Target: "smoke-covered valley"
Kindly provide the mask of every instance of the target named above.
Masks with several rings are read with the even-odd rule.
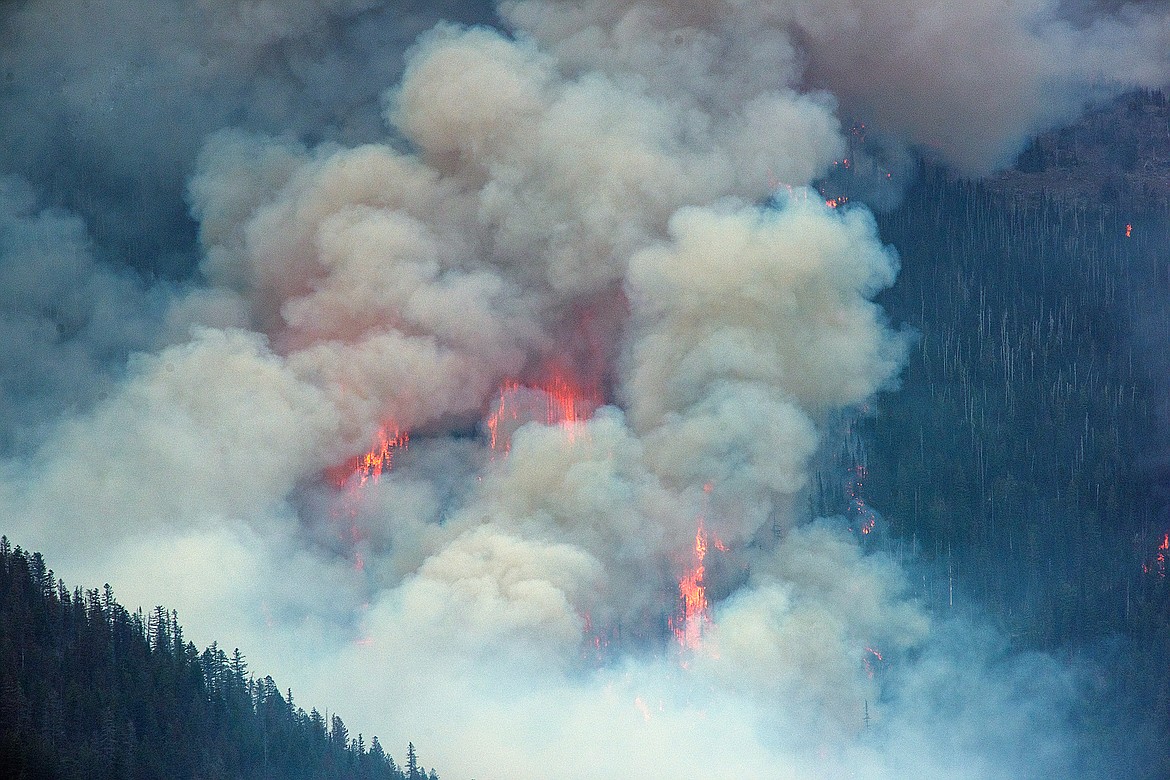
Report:
[[[1167,203],[1160,189],[1129,191],[1165,175],[1170,126],[1162,89],[1170,84],[1170,11],[1164,3],[972,6],[901,2],[503,2],[499,6],[343,0],[67,3],[27,0],[0,9],[0,174],[0,498],[10,539],[47,554],[60,574],[90,587],[108,581],[123,603],[173,607],[196,640],[237,646],[302,701],[344,710],[349,727],[397,744],[411,738],[447,777],[635,777],[1086,778],[1166,776],[1170,705],[1165,483],[1166,367],[1158,347],[1167,323]]]

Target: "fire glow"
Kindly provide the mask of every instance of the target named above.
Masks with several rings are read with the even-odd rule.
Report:
[[[1162,540],[1156,550],[1153,560],[1142,565],[1143,573],[1148,574],[1152,574],[1160,579],[1166,578],[1167,556],[1170,551],[1170,532],[1166,532],[1163,536]]]
[[[359,481],[359,486],[365,485],[371,478],[376,485],[384,471],[390,471],[392,467],[394,451],[400,449],[406,449],[409,443],[409,434],[398,430],[397,427],[384,426],[379,429],[374,447],[369,451],[357,459],[355,471]]]
[[[351,458],[339,466],[328,470],[325,477],[339,489],[351,484],[353,488],[363,487],[370,481],[376,484],[384,472],[389,472],[392,468],[395,451],[408,449],[409,441],[409,432],[401,431],[396,425],[386,424],[379,428],[370,449],[363,454]]]
[[[561,427],[572,434],[578,424],[587,421],[601,402],[599,392],[583,390],[559,374],[546,383],[533,386],[510,380],[501,386],[494,409],[485,419],[490,449],[494,452],[509,453],[512,435],[522,424],[532,422]],[[342,488],[352,480],[354,487],[360,488],[371,482],[377,484],[382,474],[392,470],[395,452],[409,448],[410,434],[392,423],[379,428],[372,446],[368,451],[347,461],[327,474],[331,482]]]
[[[549,382],[533,386],[514,381],[505,382],[500,388],[494,408],[484,419],[491,451],[506,454],[510,451],[512,433],[522,425],[532,422],[561,427],[572,435],[579,424],[587,421],[602,403],[599,392],[583,390],[557,372]],[[372,446],[368,451],[327,472],[327,478],[339,488],[351,483],[359,489],[371,481],[376,485],[382,474],[392,470],[395,452],[409,448],[410,435],[393,424],[386,424],[379,428]]]
[[[500,389],[496,404],[485,420],[491,452],[506,454],[510,451],[512,434],[525,423],[538,422],[550,426],[557,426],[568,432],[571,439],[580,423],[586,422],[601,403],[600,392],[583,389],[558,373],[548,383],[532,386],[509,380]]]
[[[709,606],[706,594],[705,573],[705,560],[708,542],[705,528],[701,518],[695,536],[693,551],[693,565],[688,568],[678,583],[679,603],[677,614],[669,620],[669,627],[681,647],[687,650],[696,650],[700,648],[705,625],[710,623]]]
[[[874,532],[877,526],[878,513],[869,507],[862,493],[868,473],[867,468],[862,464],[857,464],[850,469],[850,475],[846,482],[845,487],[849,513],[855,517],[857,525],[856,530],[862,537],[867,536]]]
[[[377,483],[384,472],[389,472],[393,466],[393,458],[396,451],[407,449],[409,442],[409,434],[390,423],[378,429],[371,447],[366,453],[351,458],[339,466],[326,471],[325,478],[343,492],[341,500],[332,510],[332,520],[341,526],[337,532],[341,540],[348,546],[353,557],[353,568],[357,571],[364,570],[364,558],[358,546],[365,538],[365,533],[356,521],[357,514],[358,492],[370,482]]]

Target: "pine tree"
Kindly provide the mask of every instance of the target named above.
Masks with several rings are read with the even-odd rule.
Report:
[[[247,679],[247,665],[245,661],[245,657],[237,646],[233,651],[229,666],[232,681],[236,685],[238,690],[245,690]]]
[[[159,607],[145,618],[118,605],[109,588],[68,591],[41,559],[0,539],[0,777],[64,780],[219,777],[247,780],[326,778],[333,780],[404,780],[403,774],[374,737],[367,752],[364,734],[352,741],[341,718],[294,708],[291,689],[285,701],[271,677],[250,678],[242,651],[235,649],[230,657],[215,643],[200,653],[192,643],[183,641],[177,614]],[[426,778],[410,746],[414,780]]]
[[[420,770],[416,753],[415,748],[412,742],[408,742],[406,772],[407,780],[425,780],[423,774]]]
[[[340,716],[334,714],[331,720],[330,739],[333,744],[343,750],[347,749],[349,743],[348,730]]]

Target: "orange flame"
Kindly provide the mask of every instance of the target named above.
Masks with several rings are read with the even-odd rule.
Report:
[[[376,484],[384,471],[390,471],[392,466],[394,450],[407,448],[409,441],[409,434],[387,426],[383,426],[379,429],[374,447],[358,459],[356,472],[359,476],[359,485],[364,485],[371,477]]]
[[[326,478],[341,489],[355,476],[357,477],[356,487],[363,487],[371,478],[376,484],[382,474],[391,470],[395,451],[406,449],[409,444],[409,434],[391,423],[379,428],[370,450],[363,454],[349,459],[339,466],[326,470]]]
[[[845,488],[849,514],[856,515],[857,525],[856,530],[863,536],[867,536],[876,529],[877,513],[869,507],[862,493],[867,475],[867,468],[860,463],[850,468],[850,477],[846,482]]]
[[[355,547],[364,540],[365,534],[357,522],[359,500],[357,492],[371,480],[376,484],[383,473],[392,470],[394,451],[408,448],[409,434],[392,425],[386,425],[379,428],[371,449],[362,455],[351,458],[339,466],[327,470],[324,476],[338,488],[345,490],[338,504],[331,513],[334,521],[339,524],[344,523],[337,531],[339,538],[354,546],[352,550],[354,571],[362,572],[366,565],[361,551]]]
[[[558,426],[572,433],[578,424],[587,421],[601,402],[599,393],[584,390],[569,381],[557,373],[548,383],[535,386],[523,385],[515,381],[509,381],[501,387],[495,409],[486,419],[490,449],[506,454],[510,451],[511,435],[519,426],[529,422],[541,422],[549,426]]]
[[[1166,574],[1167,552],[1170,551],[1170,533],[1165,534],[1161,543],[1157,549],[1155,560],[1155,570],[1158,577],[1165,578]]]
[[[1152,558],[1142,563],[1141,569],[1144,574],[1152,574],[1161,579],[1166,578],[1167,560],[1167,556],[1170,551],[1170,532],[1165,533]]]
[[[652,720],[651,712],[648,706],[641,696],[636,696],[634,702],[635,706],[646,722],[648,722]]]
[[[700,647],[704,624],[710,622],[709,609],[705,586],[705,566],[704,561],[707,551],[707,534],[701,517],[696,532],[693,549],[694,555],[694,564],[679,581],[679,610],[676,616],[670,619],[669,625],[677,640],[684,649],[694,650]]]

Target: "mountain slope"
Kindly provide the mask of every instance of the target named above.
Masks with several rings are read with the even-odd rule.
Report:
[[[283,697],[271,677],[255,680],[238,648],[229,655],[215,643],[201,652],[185,639],[175,614],[159,606],[148,615],[129,612],[116,602],[108,585],[102,590],[69,590],[46,565],[42,555],[11,547],[6,537],[0,540],[0,775],[6,778],[167,778],[218,779],[437,780],[420,767],[412,744],[408,749],[407,766],[399,768],[374,737],[367,746],[363,734],[352,740],[340,716],[324,717],[315,709],[308,713],[294,705],[291,690]]]

